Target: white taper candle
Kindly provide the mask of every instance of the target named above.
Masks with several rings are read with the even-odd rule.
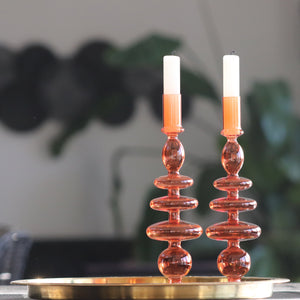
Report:
[[[240,95],[240,79],[239,56],[235,55],[227,55],[223,56],[223,97],[239,97]]]
[[[163,57],[163,93],[166,94],[180,94],[180,57],[172,55],[168,55]]]

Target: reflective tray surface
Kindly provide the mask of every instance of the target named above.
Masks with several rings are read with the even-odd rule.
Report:
[[[27,285],[29,297],[36,299],[69,299],[84,300],[103,299],[107,300],[112,299],[213,299],[264,298],[272,296],[273,284],[288,282],[288,279],[274,278],[250,277],[246,277],[240,282],[234,283],[230,282],[224,277],[205,277],[189,276],[184,278],[182,283],[178,284],[169,284],[165,278],[156,276],[158,277],[101,277],[87,278],[52,278],[21,280],[12,282],[12,284]]]

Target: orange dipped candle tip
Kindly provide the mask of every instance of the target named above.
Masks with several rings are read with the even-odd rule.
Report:
[[[182,126],[181,102],[181,95],[179,94],[164,94],[163,97],[163,131],[171,133],[171,132],[176,133],[183,131]]]
[[[223,135],[239,135],[241,132],[241,116],[240,101],[240,97],[224,97],[223,100]]]

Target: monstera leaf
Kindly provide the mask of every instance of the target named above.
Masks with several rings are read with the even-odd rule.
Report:
[[[106,56],[107,62],[113,65],[125,68],[135,68],[161,66],[162,62],[162,57],[165,55],[171,54],[175,51],[180,47],[181,43],[178,39],[174,39],[162,36],[163,35],[152,35],[137,42],[126,49],[123,49],[108,51]]]
[[[209,79],[205,77],[205,76],[198,72],[193,72],[188,70],[182,67],[181,72],[181,80],[182,90],[186,93],[192,96],[200,96],[209,98],[211,101],[212,99],[214,103],[220,103],[220,98],[213,85]]]

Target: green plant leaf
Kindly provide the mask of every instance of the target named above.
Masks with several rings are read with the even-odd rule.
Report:
[[[271,276],[275,277],[280,275],[280,264],[272,247],[265,245],[259,245],[253,249],[250,253],[251,259],[251,268],[248,274],[246,275],[253,276],[263,276],[261,277]]]
[[[297,156],[296,154],[291,155],[287,155],[280,160],[280,166],[282,170],[283,170],[290,180],[297,183],[298,182],[300,182],[300,159],[299,152]]]
[[[292,127],[291,116],[291,99],[289,90],[287,84],[282,81],[277,81],[266,84],[264,83],[256,83],[253,88],[249,98],[251,102],[253,109],[255,109],[254,115],[255,119],[258,119],[262,132],[269,143],[274,147],[281,147],[286,140],[288,136],[289,131]]]
[[[285,197],[278,192],[271,194],[272,193],[267,194],[263,200],[266,204],[267,210],[267,215],[264,217],[268,219],[269,226],[272,231],[281,230],[291,230],[297,226],[298,221],[298,217],[293,209],[288,205],[286,205],[287,201],[286,197]]]
[[[296,206],[300,207],[300,182],[296,185],[291,186],[289,190],[287,195],[289,202],[290,203]]]
[[[137,42],[131,46],[124,50],[120,49],[114,49],[106,53],[105,57],[107,62],[112,65],[121,67],[126,68],[149,67],[161,67],[162,63],[162,56],[170,54],[175,51],[180,47],[181,43],[179,39],[166,37],[161,35],[153,34]]]
[[[273,258],[273,262],[276,262],[277,267],[280,268],[280,273],[274,275],[278,276],[290,278],[291,280],[295,280],[299,274],[300,263],[299,259],[300,243],[300,236],[298,231],[294,228],[289,230],[274,231],[268,238],[268,246],[271,251],[277,256]]]
[[[300,181],[300,154],[299,156],[300,150],[300,119],[295,116],[295,117],[291,116],[291,121],[294,125],[293,129],[289,133],[289,138],[290,142],[288,146],[287,148],[286,146],[284,153],[281,157],[279,161],[279,165],[281,169],[291,181],[295,183],[299,183]]]
[[[270,155],[267,157],[261,154],[260,153],[261,157],[257,156],[259,155],[253,152],[246,155],[244,166],[240,172],[241,175],[244,175],[252,180],[255,188],[257,188],[262,192],[270,193],[275,192],[280,190],[281,186],[285,183],[286,179],[286,175],[284,173],[280,168],[277,160],[278,158],[270,153],[265,153]]]
[[[186,93],[192,96],[196,95],[206,97],[212,100],[216,103],[220,103],[220,98],[214,87],[211,83],[208,78],[206,78],[201,74],[192,72],[182,67],[181,72],[181,82],[182,90]]]

